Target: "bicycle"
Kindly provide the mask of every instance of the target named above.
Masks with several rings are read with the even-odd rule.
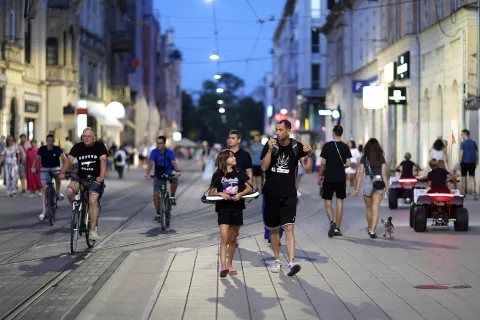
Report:
[[[159,190],[159,210],[158,214],[159,216],[158,220],[160,221],[162,231],[169,227],[170,225],[171,211],[172,207],[169,193],[167,189],[167,181],[172,181],[172,175],[162,174],[159,178],[153,175],[151,177],[160,181],[161,182]]]
[[[47,181],[47,187],[45,191],[46,212],[44,212],[48,215],[49,219],[49,223],[52,227],[55,221],[55,215],[57,208],[58,210],[57,199],[57,195],[54,182],[53,183],[53,178],[61,171],[59,170],[54,170],[52,171],[48,171],[48,173],[51,179],[48,183]]]
[[[70,250],[72,254],[76,252],[78,237],[80,235],[85,234],[86,241],[88,249],[94,247],[96,240],[92,240],[89,236],[91,225],[89,210],[89,192],[88,188],[79,188],[78,194],[77,192],[72,203],[72,210],[70,234]],[[72,172],[67,172],[66,176],[65,178],[82,184],[82,182],[95,182],[97,183],[94,177],[88,177],[87,179],[83,179],[71,176]],[[98,200],[99,212],[99,216],[101,209],[100,202]],[[98,216],[97,218],[97,228],[98,226]]]

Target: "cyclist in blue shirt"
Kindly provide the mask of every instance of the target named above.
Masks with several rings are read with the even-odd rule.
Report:
[[[150,178],[150,173],[153,167],[154,169],[154,176],[159,177],[163,174],[174,176],[171,182],[171,193],[170,200],[172,205],[176,205],[176,200],[175,195],[178,184],[178,178],[181,174],[173,150],[166,148],[166,136],[159,136],[156,140],[156,148],[151,151],[145,177],[148,181]],[[159,208],[159,203],[158,198],[161,181],[157,179],[154,179],[153,187],[154,191],[154,205],[158,216]]]

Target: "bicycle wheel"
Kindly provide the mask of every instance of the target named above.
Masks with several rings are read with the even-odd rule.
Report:
[[[166,227],[168,228],[170,227],[171,213],[172,206],[170,201],[169,194],[167,193],[164,198],[164,207],[166,208],[165,212],[166,218]]]
[[[90,235],[91,223],[88,210],[86,210],[85,213],[85,224],[84,224],[86,229],[85,232],[85,236],[88,249],[94,247],[96,241],[91,239],[90,240]]]
[[[160,194],[159,205],[160,206],[159,210],[160,215],[159,219],[161,224],[161,229],[162,231],[166,229],[166,224],[167,226],[166,219],[166,209],[164,195],[162,194]]]
[[[72,211],[71,223],[70,234],[71,232],[70,239],[70,250],[72,254],[76,251],[79,232],[80,224],[80,213],[78,209],[78,207],[77,207]]]
[[[50,194],[50,204],[51,222],[52,220],[51,225],[56,221],[56,200],[57,202],[56,196],[56,192],[52,185],[51,189]]]
[[[53,206],[51,198],[51,190],[50,186],[47,186],[46,191],[45,200],[46,198],[46,214],[48,215],[49,221],[49,225],[52,226],[53,226],[53,217],[52,219],[53,213],[52,215]]]

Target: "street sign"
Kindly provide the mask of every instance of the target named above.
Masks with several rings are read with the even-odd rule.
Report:
[[[389,105],[406,105],[407,103],[407,92],[406,87],[388,87],[388,101]]]

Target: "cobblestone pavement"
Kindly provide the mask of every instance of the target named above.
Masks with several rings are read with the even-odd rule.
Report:
[[[470,231],[461,233],[452,228],[430,229],[425,233],[415,233],[408,225],[408,207],[402,206],[393,212],[382,202],[381,218],[392,216],[395,227],[395,237],[392,241],[381,237],[382,226],[378,227],[379,239],[367,238],[363,199],[347,198],[343,225],[344,237],[327,238],[327,222],[314,177],[308,175],[303,179],[296,223],[296,259],[302,266],[301,272],[293,279],[286,275],[286,248],[282,239],[283,265],[281,273],[273,274],[269,269],[273,261],[271,249],[263,236],[259,200],[248,203],[234,264],[239,274],[220,281],[218,277],[218,233],[215,214],[212,207],[201,204],[199,199],[207,183],[196,179],[174,209],[174,218],[171,231],[162,232],[152,220],[152,206],[148,205],[119,229],[105,237],[96,248],[80,258],[63,278],[50,286],[15,316],[21,319],[291,319],[477,319],[480,311],[480,219],[476,203],[467,200],[466,206],[470,211]],[[45,283],[64,257],[37,260],[29,269],[24,263],[0,265],[1,279],[13,279],[2,290],[8,287],[16,293],[31,287],[34,282]],[[445,285],[447,289],[415,289],[416,285]],[[113,219],[104,221],[105,225],[116,223]],[[33,282],[28,274],[37,276]],[[471,287],[454,289],[458,285]]]

